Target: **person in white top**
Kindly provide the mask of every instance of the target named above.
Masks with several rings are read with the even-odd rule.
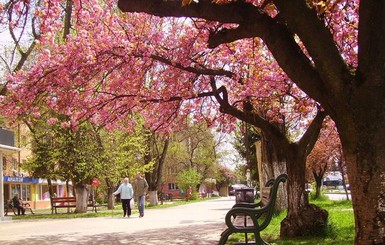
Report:
[[[130,217],[131,213],[130,201],[131,201],[134,194],[133,188],[131,184],[129,182],[129,178],[125,178],[124,181],[119,187],[113,194],[113,195],[117,195],[120,194],[120,198],[122,203],[123,212],[123,216],[124,218],[127,214],[127,217]]]

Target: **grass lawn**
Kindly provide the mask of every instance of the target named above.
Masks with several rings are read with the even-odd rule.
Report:
[[[313,203],[327,210],[329,214],[329,221],[327,229],[324,233],[317,236],[305,237],[290,239],[283,239],[279,238],[280,228],[280,222],[286,217],[286,212],[283,212],[273,218],[269,225],[261,234],[264,240],[272,244],[281,245],[296,245],[300,244],[313,245],[326,245],[330,244],[337,245],[347,245],[354,244],[354,219],[352,206],[350,201],[339,201],[324,200],[320,201],[310,201]],[[230,237],[229,241],[244,241],[244,234],[238,234]]]

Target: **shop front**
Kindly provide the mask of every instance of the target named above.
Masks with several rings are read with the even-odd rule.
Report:
[[[49,186],[46,180],[36,178],[24,177],[4,176],[4,200],[8,201],[13,198],[17,192],[22,199],[22,200],[29,202],[33,209],[39,209],[50,208]],[[53,188],[53,192],[55,196],[67,196],[66,183],[62,181],[52,181]],[[70,190],[73,188],[69,188]]]

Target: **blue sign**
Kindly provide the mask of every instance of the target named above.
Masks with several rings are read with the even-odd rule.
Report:
[[[19,182],[24,183],[37,183],[35,184],[39,183],[39,179],[35,178],[23,177],[7,176],[4,176],[4,182],[14,182],[21,183]]]

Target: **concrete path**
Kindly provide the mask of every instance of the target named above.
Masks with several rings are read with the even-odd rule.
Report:
[[[9,245],[14,244],[36,244],[40,245],[49,244],[104,244],[167,245],[189,244],[208,245],[216,244],[219,240],[221,232],[225,229],[224,219],[227,212],[235,202],[234,197],[231,198],[227,197],[214,200],[211,200],[174,207],[162,209],[146,209],[144,218],[139,218],[137,214],[128,218],[118,217],[80,218],[76,219],[13,221],[0,223],[0,244],[5,244]]]

